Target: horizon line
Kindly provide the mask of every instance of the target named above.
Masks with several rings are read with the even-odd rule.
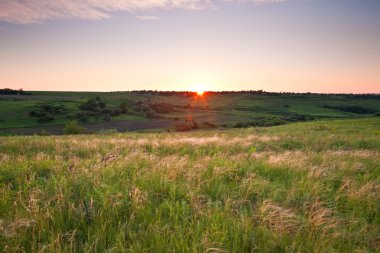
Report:
[[[356,93],[350,92],[352,93],[342,92],[315,92],[307,91],[303,92],[293,91],[268,91],[259,89],[257,90],[205,90],[204,93],[250,93],[257,92],[277,94],[310,94],[333,95],[380,95],[380,92],[370,92]],[[176,93],[196,93],[196,91],[188,90],[153,90],[149,89],[135,90],[118,90],[112,91],[78,90],[24,90],[23,88],[15,89],[4,87],[6,88],[0,88],[0,90],[3,89],[22,90],[28,92],[66,92],[79,93],[83,92],[90,93],[110,93],[127,92],[131,93],[136,92],[150,92],[161,93],[165,92]]]

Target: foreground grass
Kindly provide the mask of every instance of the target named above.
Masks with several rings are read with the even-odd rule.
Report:
[[[244,252],[380,252],[380,118],[304,123],[268,128],[182,133],[144,133],[79,136],[41,137],[0,137],[0,251],[5,252]]]

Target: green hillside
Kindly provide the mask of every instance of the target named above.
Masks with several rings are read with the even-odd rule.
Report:
[[[380,100],[378,95],[334,95],[312,94],[296,94],[247,92],[221,93],[209,92],[202,97],[190,92],[164,92],[146,91],[142,92],[31,92],[31,95],[0,95],[0,133],[26,133],[31,134],[43,131],[57,135],[63,133],[63,126],[69,122],[76,121],[87,128],[89,132],[96,132],[100,130],[113,130],[122,131],[152,129],[184,129],[221,128],[279,125],[294,122],[309,121],[335,118],[350,118],[367,117],[380,114]],[[181,128],[176,125],[187,125]]]

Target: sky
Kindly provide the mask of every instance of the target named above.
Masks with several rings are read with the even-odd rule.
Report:
[[[380,93],[380,0],[82,0],[0,0],[0,88],[32,90],[105,91],[141,90],[193,90],[199,87],[206,90],[255,90],[301,92],[344,93]]]

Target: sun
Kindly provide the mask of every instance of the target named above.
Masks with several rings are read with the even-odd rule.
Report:
[[[198,96],[203,96],[204,95],[204,91],[202,90],[197,90],[196,92]]]
[[[204,86],[202,84],[198,84],[194,87],[196,88],[194,89],[197,95],[199,96],[203,96],[205,92]]]

